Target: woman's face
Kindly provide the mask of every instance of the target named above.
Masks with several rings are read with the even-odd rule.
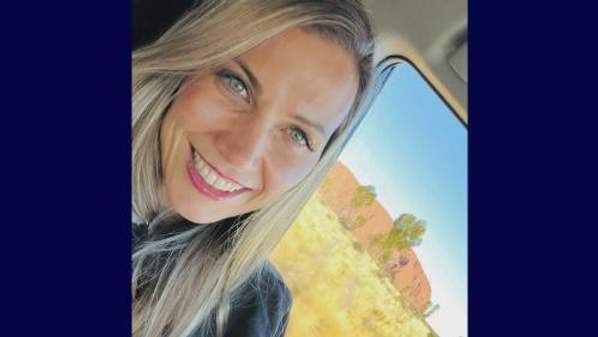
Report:
[[[164,177],[166,203],[187,219],[196,223],[208,223],[256,210],[271,203],[302,180],[316,164],[329,138],[347,115],[356,94],[358,84],[356,64],[351,54],[338,45],[315,34],[299,29],[293,29],[267,41],[225,65],[214,73],[186,82],[165,116],[161,129],[162,165]]]

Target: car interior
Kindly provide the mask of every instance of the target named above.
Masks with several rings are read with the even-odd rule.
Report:
[[[272,260],[290,286],[295,298],[286,337],[317,336],[423,336],[467,337],[467,209],[468,37],[468,4],[466,0],[362,0],[372,19],[377,45],[374,57],[381,80],[368,112],[343,154],[314,198],[310,202],[272,256]],[[134,49],[150,43],[166,31],[187,8],[198,1],[133,0],[132,45]]]
[[[455,112],[460,120],[467,124],[467,1],[463,0],[390,0],[386,1],[374,0],[366,0],[366,4],[373,18],[374,25],[378,35],[379,48],[377,58],[380,61],[390,57],[396,57],[412,64],[419,70],[429,83]]]

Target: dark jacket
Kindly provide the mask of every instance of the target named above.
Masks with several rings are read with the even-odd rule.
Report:
[[[292,297],[290,292],[276,268],[269,262],[267,262],[262,273],[261,279],[255,275],[241,290],[242,296],[240,302],[234,306],[231,312],[225,335],[227,337],[270,337],[272,336],[281,337],[285,335],[289,317],[289,313],[292,303]]]
[[[282,277],[273,264],[267,261],[261,271],[257,272],[243,285],[237,291],[236,301],[232,304],[227,324],[225,330],[225,337],[284,337],[288,322],[290,309],[292,305],[292,296]],[[134,246],[144,241],[147,232],[146,225],[133,224],[132,239]],[[213,331],[215,326],[215,318],[210,324]]]

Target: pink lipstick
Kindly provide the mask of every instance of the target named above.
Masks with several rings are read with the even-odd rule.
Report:
[[[223,191],[216,188],[208,184],[206,180],[198,173],[195,167],[193,159],[193,148],[191,148],[191,153],[186,165],[189,176],[193,185],[199,192],[208,197],[214,200],[220,201],[230,199],[250,190],[252,190],[248,188],[244,188],[234,191]]]

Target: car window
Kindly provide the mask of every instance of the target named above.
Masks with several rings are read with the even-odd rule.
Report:
[[[294,299],[287,336],[467,336],[467,129],[413,66],[404,61],[394,66],[369,111],[317,193],[311,199],[274,253],[272,259],[293,291]]]

